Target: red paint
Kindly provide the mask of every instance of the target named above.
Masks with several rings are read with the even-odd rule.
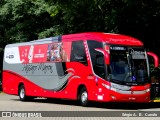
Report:
[[[29,59],[28,55],[29,55],[30,46],[19,46],[19,49],[20,59],[22,62],[23,63],[29,63]]]

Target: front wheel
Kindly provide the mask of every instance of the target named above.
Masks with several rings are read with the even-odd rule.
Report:
[[[81,105],[84,106],[84,107],[88,105],[88,94],[86,88],[82,88],[79,95],[79,100]]]

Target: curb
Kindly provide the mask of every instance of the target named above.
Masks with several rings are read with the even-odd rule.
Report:
[[[160,100],[150,100],[150,102],[160,102]]]
[[[160,102],[160,100],[154,100],[151,102]]]

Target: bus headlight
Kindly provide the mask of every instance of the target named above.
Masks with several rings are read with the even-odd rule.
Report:
[[[112,91],[117,91],[117,89],[112,87],[111,88]]]
[[[144,91],[146,92],[150,92],[150,88],[149,88]]]
[[[103,83],[102,82],[102,86],[103,86],[108,89],[110,89],[110,86]]]

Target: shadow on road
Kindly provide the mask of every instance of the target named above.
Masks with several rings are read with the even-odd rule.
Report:
[[[125,110],[132,110],[145,109],[160,108],[160,103],[158,102],[142,103],[120,103],[116,102],[115,104],[115,102],[107,103],[94,102],[90,102],[88,107],[91,108],[100,108],[109,109],[113,109],[118,110],[116,109]],[[27,101],[30,102],[45,103],[54,104],[65,105],[80,106],[78,101],[71,100],[57,99],[38,99],[40,98],[36,99],[38,98],[35,99],[31,101]],[[19,101],[19,99],[13,99],[11,100]]]

